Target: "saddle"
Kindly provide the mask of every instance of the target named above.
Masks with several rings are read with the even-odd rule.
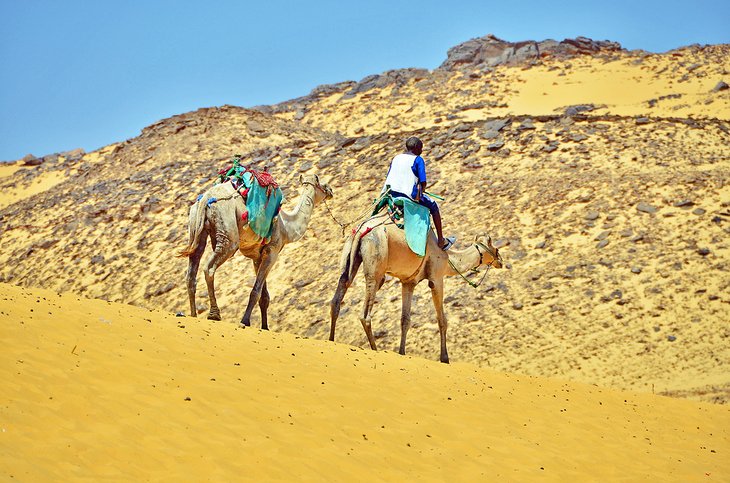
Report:
[[[256,170],[248,166],[241,165],[241,156],[235,155],[231,165],[218,172],[219,178],[218,183],[230,182],[233,187],[243,199],[246,206],[247,212],[242,215],[242,220],[248,223],[249,227],[259,236],[265,239],[269,238],[274,218],[278,215],[283,199],[283,194],[278,184],[270,173]]]
[[[373,216],[386,210],[393,223],[399,228],[404,230],[407,243],[410,249],[417,255],[423,257],[425,255],[426,244],[430,230],[430,213],[428,209],[408,198],[402,197],[392,197],[387,191],[377,204],[373,212]]]

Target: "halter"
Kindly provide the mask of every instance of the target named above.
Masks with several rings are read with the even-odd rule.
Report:
[[[464,279],[468,284],[474,288],[478,288],[482,284],[485,279],[487,274],[492,267],[492,264],[499,259],[498,248],[494,247],[494,253],[493,260],[488,264],[483,276],[477,284],[468,279],[463,273],[459,271],[449,258],[448,262],[452,269]],[[485,252],[489,252],[489,248],[483,244],[477,241],[474,246],[479,254],[479,262],[477,266],[469,270],[470,273],[478,273],[479,271],[478,267],[482,265],[484,253],[480,250],[480,246]]]

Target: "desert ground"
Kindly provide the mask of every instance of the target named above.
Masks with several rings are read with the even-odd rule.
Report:
[[[84,479],[187,479],[438,480],[607,480],[728,481],[730,374],[730,189],[730,45],[690,46],[659,54],[622,49],[618,44],[588,40],[513,44],[488,36],[455,46],[436,70],[407,68],[313,89],[309,95],[270,106],[218,106],[177,115],[143,128],[139,136],[95,150],[33,155],[0,165],[0,303],[3,385],[0,400],[0,472],[16,481]],[[335,343],[329,342],[329,302],[340,275],[339,254],[347,236],[372,207],[392,158],[410,135],[424,140],[430,191],[445,198],[440,204],[446,235],[457,235],[457,247],[467,247],[478,234],[488,233],[500,248],[506,268],[490,270],[476,290],[455,276],[446,281],[447,342],[452,365],[438,364],[438,329],[427,284],[416,287],[406,357],[395,354],[400,338],[401,291],[398,280],[387,277],[376,302],[372,325],[380,352],[370,351],[359,320],[365,288],[360,274],[344,300]],[[316,209],[303,238],[285,247],[267,282],[271,294],[270,331],[237,327],[255,277],[250,261],[238,253],[216,272],[216,286],[223,322],[206,320],[210,302],[200,272],[195,319],[190,317],[185,280],[187,260],[175,256],[187,241],[187,210],[235,154],[275,176],[285,193],[284,211],[297,205],[301,174],[316,174],[334,190],[334,198]],[[468,277],[478,283],[484,271]]]
[[[391,480],[629,481],[661,479],[667,481],[726,481],[730,471],[730,412],[726,406],[616,390],[562,380],[498,372],[465,363],[447,365],[390,352],[378,352],[282,333],[240,328],[235,324],[177,317],[167,312],[4,284],[0,286],[2,401],[0,476],[8,481],[102,480],[301,480],[356,481]]]

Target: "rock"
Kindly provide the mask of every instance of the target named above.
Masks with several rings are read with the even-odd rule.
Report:
[[[495,139],[499,137],[499,133],[496,131],[484,131],[480,134],[482,138],[488,140]]]
[[[595,241],[600,241],[604,240],[609,236],[611,232],[610,230],[606,230],[601,233],[594,238]]]
[[[364,137],[360,138],[352,145],[351,150],[356,151],[360,151],[366,148],[371,144],[371,140],[370,137]]]
[[[513,308],[516,310],[521,310],[523,308],[523,304],[519,302],[514,302],[513,304]]]
[[[676,341],[676,337],[672,335],[668,335],[670,336],[667,336],[667,340],[670,342],[672,342]]]
[[[652,214],[656,213],[658,209],[655,207],[645,202],[639,202],[636,207],[639,212],[647,213]]]
[[[673,203],[674,208],[675,207],[686,207],[693,206],[694,204],[694,202],[690,200],[686,199]]]
[[[60,155],[64,157],[67,161],[77,161],[81,159],[86,154],[84,149],[80,148],[60,153]]]
[[[588,138],[587,137],[587,136],[583,134],[579,133],[575,133],[573,134],[572,134],[568,137],[571,141],[576,142],[580,142]]]
[[[483,69],[504,64],[510,65],[523,64],[527,65],[530,61],[536,61],[543,57],[569,58],[577,55],[619,51],[623,50],[619,43],[606,41],[596,41],[583,37],[579,37],[575,39],[566,39],[560,42],[550,39],[539,42],[533,41],[509,42],[490,34],[480,38],[471,39],[448,50],[446,59],[437,70],[454,70],[467,67],[476,67]]]
[[[714,93],[726,90],[730,88],[730,87],[726,82],[722,81],[721,81],[710,91]]]
[[[650,123],[651,121],[649,118],[645,117],[638,117],[637,119],[636,117],[635,123],[638,125],[642,125]]]
[[[258,121],[254,119],[249,119],[247,122],[247,127],[249,131],[253,134],[259,134],[265,131],[265,129],[263,125]]]
[[[502,140],[495,142],[488,145],[487,148],[490,151],[497,151],[503,147],[505,143]]]
[[[602,240],[597,244],[597,248],[600,249],[604,248],[605,247],[609,244],[609,240],[605,239],[603,240]]]
[[[596,106],[592,104],[582,104],[580,105],[576,105],[567,107],[564,112],[564,116],[574,116],[582,112],[589,112],[595,110]]]
[[[700,216],[705,214],[706,212],[706,210],[698,207],[691,212],[695,215],[696,215]]]
[[[536,129],[534,125],[533,120],[528,118],[523,121],[517,128],[518,131],[528,130],[532,130]]]
[[[699,248],[696,252],[702,256],[706,256],[710,254],[712,252],[707,248]]]
[[[149,298],[154,296],[158,296],[169,292],[175,288],[175,283],[171,282],[163,286],[155,289],[150,288],[149,286],[145,294],[145,298]]]
[[[588,220],[593,221],[599,218],[600,214],[596,211],[589,211],[584,217],[584,219]]]
[[[28,154],[22,158],[23,164],[25,166],[37,166],[43,163],[43,160],[31,154]]]
[[[293,284],[296,289],[300,289],[314,282],[314,278],[309,278],[305,279],[299,280],[293,283]]]
[[[339,144],[339,148],[341,149],[350,146],[354,144],[358,141],[359,138],[355,137],[350,137],[352,138],[346,138],[342,140]]]
[[[375,88],[383,88],[392,85],[401,86],[406,84],[409,80],[414,79],[417,81],[428,77],[429,73],[428,69],[409,68],[386,71],[382,74],[371,75],[367,76],[358,82],[342,96],[342,99],[349,99],[354,97],[359,94]]]
[[[140,211],[143,213],[160,213],[164,209],[161,205],[161,200],[155,196],[151,196],[146,199],[144,203],[140,207]]]
[[[42,249],[46,249],[50,248],[60,241],[57,239],[47,239],[37,243],[35,246]]]
[[[635,274],[639,274],[642,272],[642,268],[637,266],[635,266],[631,268],[631,272]]]
[[[500,131],[512,121],[509,119],[494,119],[496,120],[491,120],[484,123],[483,128],[485,132],[491,131],[498,132]]]

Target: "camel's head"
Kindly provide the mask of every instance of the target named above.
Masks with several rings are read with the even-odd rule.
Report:
[[[491,237],[487,234],[477,235],[475,242],[476,246],[479,251],[482,258],[482,264],[490,266],[494,268],[503,268],[503,263],[502,258],[499,253],[499,249],[493,245]]]
[[[333,191],[327,183],[321,183],[318,176],[313,174],[306,175],[300,175],[300,183],[303,185],[311,185],[314,189],[314,203],[318,204],[324,200],[329,199],[333,197]]]

